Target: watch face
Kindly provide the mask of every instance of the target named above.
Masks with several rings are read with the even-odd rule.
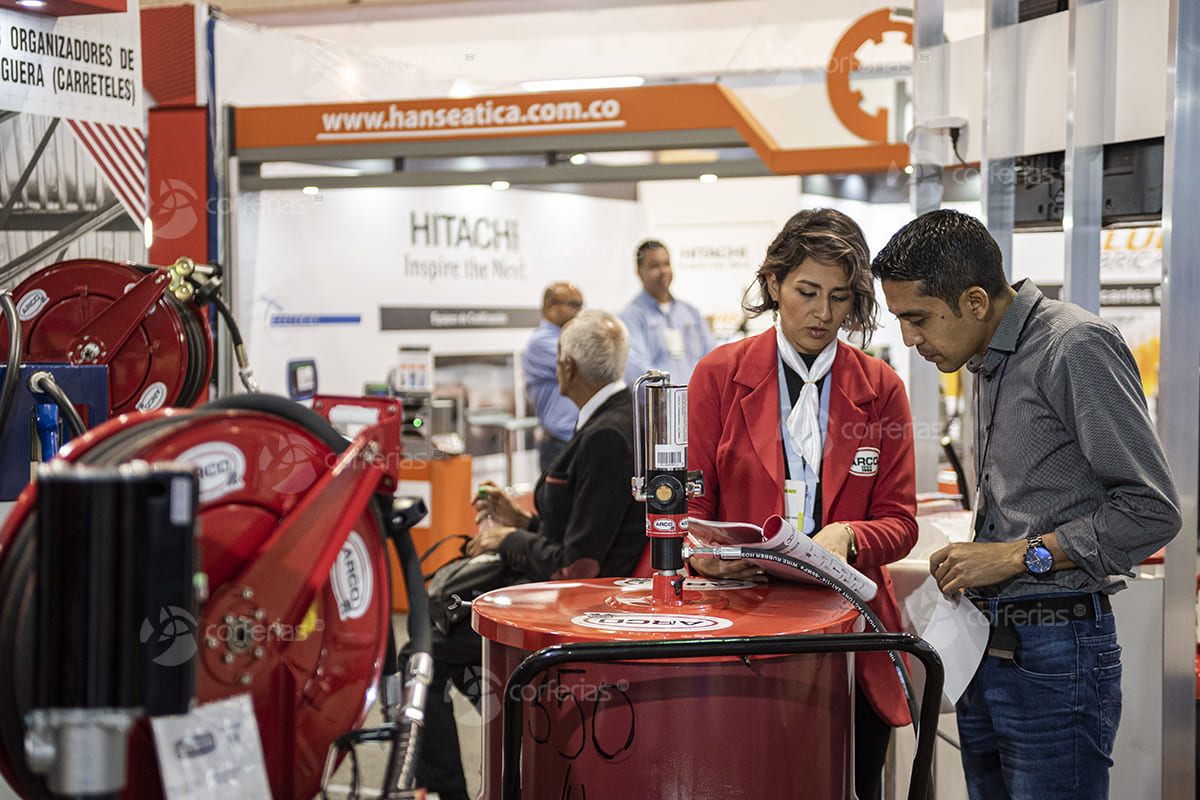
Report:
[[[1027,568],[1031,573],[1038,574],[1043,574],[1051,570],[1053,562],[1052,557],[1048,549],[1043,546],[1029,548],[1026,552],[1025,557],[1025,563]]]

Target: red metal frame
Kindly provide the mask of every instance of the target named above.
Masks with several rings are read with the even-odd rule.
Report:
[[[147,430],[146,443],[137,445],[135,457],[153,461],[177,460],[196,448],[218,444],[239,450],[247,465],[240,486],[202,502],[198,511],[202,565],[213,591],[198,616],[197,700],[207,702],[247,691],[252,695],[274,798],[308,800],[317,793],[327,747],[337,736],[361,726],[381,673],[391,611],[386,551],[378,520],[367,504],[376,491],[390,499],[399,469],[402,416],[394,401],[381,398],[319,398],[325,410],[343,403],[378,409],[378,421],[364,428],[340,454],[302,425],[274,414],[247,410],[160,411],[122,415],[77,438],[59,454],[68,461],[85,461],[94,448],[150,422],[178,419],[178,424]],[[161,797],[153,743],[144,724],[132,735],[125,798]],[[334,587],[331,568],[342,566],[353,541],[371,588],[370,599],[349,613]],[[34,505],[35,483],[24,492],[0,532],[0,563]],[[13,782],[13,767],[0,752],[0,770]]]

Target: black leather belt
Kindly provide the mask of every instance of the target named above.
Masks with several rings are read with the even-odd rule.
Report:
[[[1000,600],[993,614],[990,598],[972,598],[972,602],[985,614],[993,625],[1003,626],[1026,625],[1053,625],[1078,620],[1095,619],[1097,604],[1101,614],[1111,613],[1111,603],[1107,594],[1064,594],[1045,598]]]

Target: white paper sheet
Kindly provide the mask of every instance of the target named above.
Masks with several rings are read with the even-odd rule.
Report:
[[[946,598],[937,587],[936,581],[931,575],[905,599],[905,609],[919,636],[937,650],[942,660],[945,673],[943,693],[952,705],[958,700],[978,668],[986,648],[989,631],[988,619],[973,604],[961,598],[952,601]]]
[[[170,800],[261,800],[270,796],[257,724],[250,696],[244,694],[197,707],[185,715],[152,718],[151,723],[163,781],[164,796]]]

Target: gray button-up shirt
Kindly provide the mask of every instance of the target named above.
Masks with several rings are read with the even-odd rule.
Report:
[[[1116,327],[1075,305],[1046,298],[1030,280],[1014,285],[1017,293],[983,355],[966,364],[976,374],[977,418],[977,465],[980,505],[976,515],[977,542],[1005,542],[1056,531],[1059,544],[1078,568],[1058,570],[1039,576],[1026,572],[1000,584],[980,589],[986,595],[1018,596],[1042,593],[1116,591],[1125,585],[1116,575],[1132,575],[1131,569],[1170,540],[1182,525],[1177,494],[1162,448],[1149,417],[1136,363]]]

